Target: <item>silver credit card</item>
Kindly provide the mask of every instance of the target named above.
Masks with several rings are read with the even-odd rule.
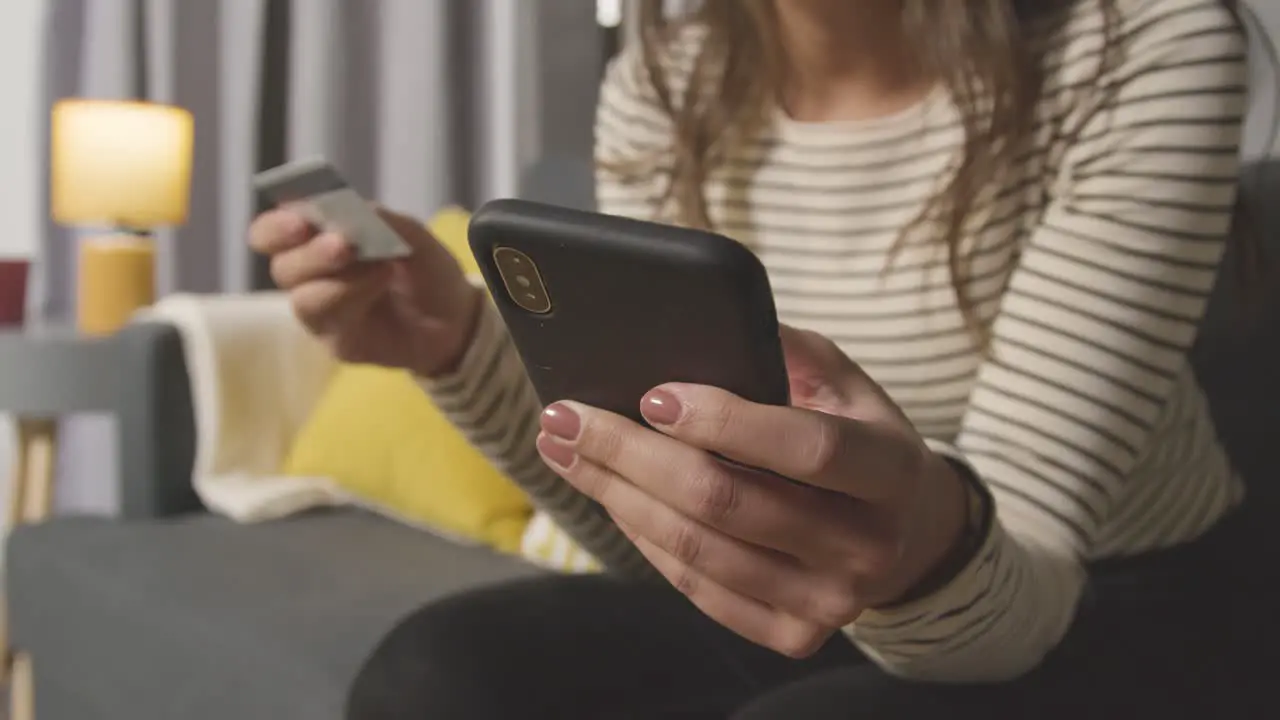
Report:
[[[404,241],[378,214],[371,203],[356,192],[329,162],[321,158],[291,162],[259,173],[253,179],[254,188],[278,205],[294,205],[320,230],[341,233],[356,249],[357,257],[363,261],[383,260],[406,257],[412,250]]]

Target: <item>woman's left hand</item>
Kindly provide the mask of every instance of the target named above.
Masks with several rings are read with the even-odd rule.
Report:
[[[782,334],[792,392],[793,407],[763,406],[711,387],[672,383],[653,389],[642,399],[642,413],[656,431],[609,412],[564,400],[545,410],[537,445],[545,461],[571,484],[601,504],[653,565],[706,614],[748,639],[795,658],[810,655],[838,629],[854,621],[863,610],[892,604],[924,579],[958,541],[965,521],[965,487],[948,462],[932,453],[888,396],[830,341],[814,333],[785,328]],[[715,455],[798,482],[726,463]]]

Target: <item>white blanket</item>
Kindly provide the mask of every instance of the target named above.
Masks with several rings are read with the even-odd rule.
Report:
[[[282,476],[278,473],[293,437],[303,424],[335,366],[328,352],[299,326],[283,293],[257,293],[238,295],[171,295],[142,313],[138,319],[171,323],[182,335],[191,387],[197,439],[192,482],[195,490],[208,509],[243,523],[277,518],[315,507],[344,503],[345,499],[328,478]]]

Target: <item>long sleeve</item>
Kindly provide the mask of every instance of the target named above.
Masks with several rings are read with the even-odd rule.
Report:
[[[981,366],[956,440],[935,450],[966,461],[997,497],[998,519],[975,560],[941,592],[904,607],[866,614],[845,631],[874,659],[894,674],[943,682],[1009,679],[1030,669],[1059,642],[1071,624],[1086,578],[1085,562],[1100,553],[1117,527],[1127,535],[1129,551],[1147,535],[1151,545],[1195,536],[1237,500],[1223,483],[1204,483],[1192,475],[1140,478],[1151,490],[1146,502],[1131,502],[1135,471],[1163,467],[1147,460],[1172,449],[1152,446],[1153,431],[1177,412],[1187,380],[1187,358],[1230,231],[1247,74],[1245,42],[1225,10],[1212,3],[1166,3],[1160,0],[1130,19],[1128,58],[1111,72],[1114,94],[1097,108],[1083,110],[1075,143],[1066,151],[1050,205],[1025,244],[994,321],[989,356]]]

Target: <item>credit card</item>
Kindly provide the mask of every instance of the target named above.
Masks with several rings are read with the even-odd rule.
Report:
[[[353,246],[360,261],[373,261],[400,258],[410,255],[411,249],[391,227],[378,214],[371,203],[355,191],[331,163],[321,158],[291,162],[259,173],[253,179],[254,188],[276,204],[296,206],[314,226],[324,231],[341,233]]]

